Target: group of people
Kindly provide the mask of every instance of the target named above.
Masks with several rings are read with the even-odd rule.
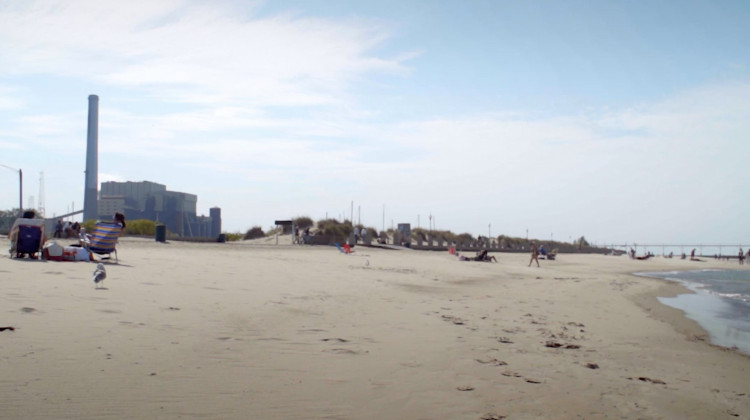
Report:
[[[79,222],[64,222],[59,218],[55,226],[54,238],[63,238],[63,233],[66,238],[75,238],[80,241],[72,246],[82,246],[85,239],[84,234],[84,230]],[[16,243],[18,240],[18,220],[9,233],[8,237],[11,242],[11,250],[16,249]],[[113,217],[112,222],[120,226],[120,232],[124,231],[126,226],[125,217],[122,213],[117,212]],[[26,257],[33,259],[37,259],[37,252],[16,252],[15,257],[20,259]],[[22,214],[22,219],[37,219],[37,213],[33,210],[27,210]],[[39,249],[49,239],[46,235],[41,235]],[[43,226],[43,219],[38,219],[40,222]]]
[[[474,257],[468,257],[464,255],[460,255],[459,253],[454,254],[459,258],[460,261],[474,261],[493,262],[497,262],[496,257],[488,254],[488,249],[483,249],[475,253]],[[540,267],[539,261],[539,257],[544,247],[538,247],[535,242],[531,242],[530,246],[531,252],[531,257],[530,261],[528,265],[530,267],[534,261],[535,263],[536,261],[537,267]]]
[[[54,238],[63,238],[63,234],[65,238],[76,237],[80,237],[81,229],[81,224],[77,221],[72,223],[68,221],[63,222],[62,219],[58,219],[55,227]]]
[[[306,239],[310,237],[310,227],[306,227],[301,233],[299,226],[295,225],[294,227],[293,238],[293,243],[296,244],[308,243]]]

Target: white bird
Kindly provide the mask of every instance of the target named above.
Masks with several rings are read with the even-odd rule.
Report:
[[[95,284],[95,286],[97,289],[99,285],[105,278],[106,280],[106,272],[105,268],[103,264],[99,263],[93,273],[93,280]]]

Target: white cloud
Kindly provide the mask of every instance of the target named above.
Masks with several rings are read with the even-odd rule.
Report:
[[[26,102],[20,94],[19,89],[15,87],[9,86],[4,86],[0,85],[0,110],[8,110],[21,109],[26,106]]]
[[[369,51],[388,37],[383,28],[373,23],[360,21],[352,22],[288,16],[254,17],[244,18],[223,1],[204,6],[192,2],[172,0],[155,2],[45,1],[14,2],[0,9],[0,21],[9,23],[0,27],[0,39],[4,40],[4,53],[0,58],[0,72],[11,75],[28,74],[50,74],[97,80],[102,83],[141,89],[166,100],[202,103],[297,105],[319,104],[340,101],[345,87],[367,72],[404,72],[399,58],[381,58],[370,55]]]

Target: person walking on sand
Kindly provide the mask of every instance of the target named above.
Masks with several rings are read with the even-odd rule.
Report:
[[[536,242],[531,242],[531,258],[528,266],[530,267],[532,263],[532,262],[536,261],[537,266],[540,267],[538,259],[539,251],[535,243]]]

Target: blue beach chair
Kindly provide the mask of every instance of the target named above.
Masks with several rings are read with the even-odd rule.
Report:
[[[10,257],[22,258],[26,253],[31,258],[38,258],[43,245],[44,237],[44,219],[39,219],[18,218],[14,223],[9,233],[9,237],[11,242],[10,247]]]

